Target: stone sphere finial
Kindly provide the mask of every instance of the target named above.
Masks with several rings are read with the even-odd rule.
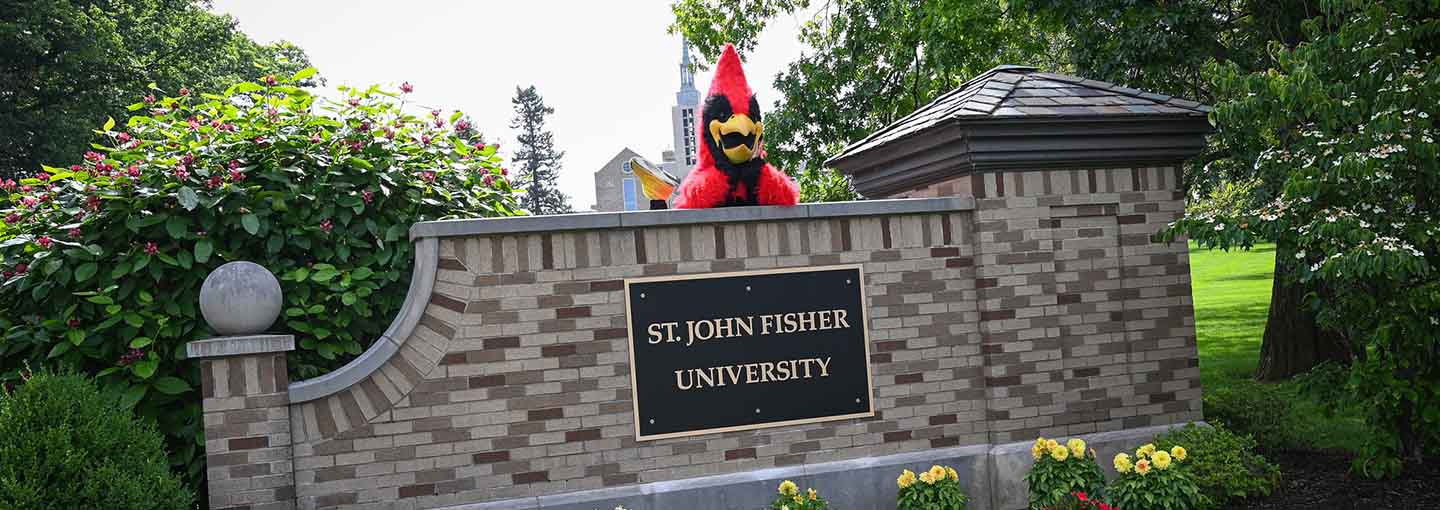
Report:
[[[282,292],[278,281],[272,273],[260,265],[246,261],[235,261],[221,265],[209,274],[202,285],[199,302],[203,317],[213,330],[222,335],[248,335],[261,333],[272,325],[280,313],[283,303]]]

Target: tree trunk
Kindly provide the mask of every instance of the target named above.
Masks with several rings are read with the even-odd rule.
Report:
[[[1257,379],[1267,381],[1284,380],[1304,372],[1325,361],[1348,363],[1351,358],[1341,333],[1318,328],[1313,313],[1305,306],[1305,296],[1310,288],[1287,277],[1296,269],[1297,262],[1291,250],[1277,248],[1275,268],[1272,285],[1272,297],[1262,343]]]

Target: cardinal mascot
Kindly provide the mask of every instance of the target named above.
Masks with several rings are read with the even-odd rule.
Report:
[[[696,165],[681,183],[674,202],[676,208],[708,208],[732,206],[763,205],[794,206],[798,201],[799,192],[797,184],[785,174],[763,160],[763,126],[759,104],[744,75],[739,57],[732,45],[727,43],[718,62],[710,89],[701,107],[701,117],[697,127],[698,152]]]

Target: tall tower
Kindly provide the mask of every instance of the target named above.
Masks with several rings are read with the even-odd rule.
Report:
[[[680,86],[676,94],[675,104],[672,108],[672,126],[675,161],[673,173],[682,178],[687,174],[696,162],[697,147],[696,132],[696,112],[699,107],[700,95],[695,85],[695,79],[687,41],[682,38],[682,56],[680,64]]]

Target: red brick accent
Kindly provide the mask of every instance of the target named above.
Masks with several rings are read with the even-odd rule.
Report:
[[[415,497],[425,495],[431,495],[435,494],[435,488],[434,484],[417,484],[415,485],[401,486],[398,490],[398,496],[404,498]]]
[[[565,435],[565,441],[570,442],[583,441],[600,439],[602,437],[600,428],[591,428],[572,431],[567,431]]]
[[[269,436],[260,436],[258,437],[251,437],[230,439],[228,443],[228,449],[232,451],[241,450],[247,450],[269,447]]]
[[[756,458],[756,448],[743,448],[739,449],[726,450],[725,455],[725,460],[733,460],[745,458]]]
[[[531,472],[516,473],[512,475],[512,480],[514,484],[526,484],[549,481],[548,471],[535,471]]]

